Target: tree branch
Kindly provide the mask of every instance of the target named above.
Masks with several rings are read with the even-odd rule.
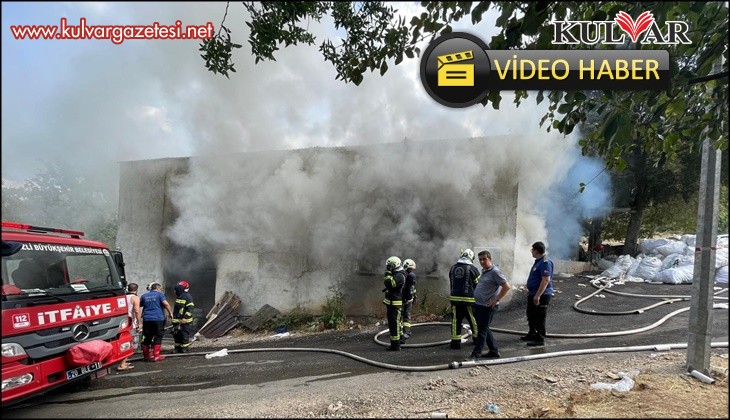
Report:
[[[689,80],[686,85],[689,85],[715,80],[726,78],[728,77],[729,73],[728,71],[724,71],[724,72],[713,74]]]

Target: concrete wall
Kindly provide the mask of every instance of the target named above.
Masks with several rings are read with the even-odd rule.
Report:
[[[170,222],[167,189],[167,180],[169,175],[187,169],[188,158],[141,161],[125,162],[120,165],[119,216],[119,227],[117,241],[118,248],[123,252],[125,257],[127,281],[139,284],[142,291],[150,282],[157,282],[164,285],[163,273],[164,257],[169,243],[163,234],[164,230]]]
[[[241,236],[238,247],[224,246],[211,250],[215,266],[215,284],[198,285],[214,290],[215,301],[227,291],[237,294],[242,302],[240,310],[241,315],[252,315],[266,303],[284,312],[299,306],[318,314],[334,289],[344,293],[346,313],[353,315],[383,314],[382,273],[385,255],[381,257],[378,244],[370,254],[379,254],[363,266],[363,261],[340,261],[324,266],[316,265],[304,252],[300,255],[296,250],[285,252],[263,252],[247,244],[247,239]],[[166,232],[178,217],[179,213],[170,200],[170,188],[179,184],[190,169],[192,157],[129,162],[122,162],[120,173],[120,223],[117,243],[125,254],[128,279],[143,286],[152,281],[163,283],[165,270],[169,269],[171,244]],[[477,254],[481,249],[490,249],[495,262],[512,283],[515,272],[515,244],[518,209],[517,184],[513,173],[491,175],[489,180],[475,183],[468,199],[480,201],[480,212],[463,215],[464,237],[458,237],[460,245],[471,246]],[[438,312],[448,301],[448,270],[458,257],[458,246],[446,244],[448,255],[424,256],[398,254],[418,261],[419,301],[427,295],[427,312]],[[291,156],[298,153],[308,155],[330,155],[339,160],[356,159],[360,148],[308,149],[297,151],[268,152],[264,154],[242,154],[240,166],[257,165],[264,157]],[[246,177],[240,177],[243,191],[232,190],[227,193],[243,197],[256,185],[245,185]],[[332,185],[333,194],[340,194],[348,189],[347,185]],[[446,143],[440,146],[444,151],[453,149],[452,144]],[[481,149],[468,144],[468,154]],[[353,182],[349,177],[341,177],[341,183]],[[402,156],[404,151],[394,150],[391,155]],[[429,258],[439,263],[423,262]],[[210,307],[201,308],[207,313]],[[420,187],[427,190],[428,184]],[[404,145],[388,146],[398,148]]]

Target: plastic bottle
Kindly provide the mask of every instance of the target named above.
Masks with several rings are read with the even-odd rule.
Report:
[[[485,409],[489,412],[491,413],[498,414],[500,413],[500,409],[499,406],[493,403],[489,403],[485,405]]]

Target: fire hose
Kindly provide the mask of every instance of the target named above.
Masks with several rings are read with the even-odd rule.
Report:
[[[595,348],[562,351],[504,358],[472,361],[455,361],[445,364],[425,366],[403,366],[371,360],[358,355],[336,349],[275,347],[271,348],[239,349],[228,350],[227,353],[287,352],[306,352],[336,354],[370,365],[386,369],[411,372],[421,372],[454,369],[465,367],[496,365],[563,356],[616,352],[657,351],[665,351],[683,349],[687,349],[687,343],[671,343],[635,346]],[[603,278],[597,278],[591,284],[599,290],[574,303],[573,308],[579,312],[602,315],[617,315],[643,313],[648,310],[667,304],[688,300],[691,296],[677,295],[646,295],[617,292],[608,289],[612,284],[597,285]],[[663,299],[661,302],[631,311],[615,312],[603,312],[587,311],[579,308],[580,304],[603,291],[624,296],[632,296]],[[673,311],[652,324],[634,329],[601,333],[563,334],[546,334],[552,338],[583,338],[610,337],[640,333],[657,327],[673,317],[691,309],[687,307]],[[402,344],[401,348],[415,348],[437,346],[449,343],[450,339],[431,343]],[[165,357],[205,356],[208,352],[189,352],[182,354],[166,354]],[[491,328],[492,331],[510,334],[524,335],[526,331],[521,331],[497,328]],[[373,338],[378,345],[387,346],[391,344],[379,340],[380,336],[390,331],[386,329],[377,333]],[[432,325],[451,325],[451,322],[426,322],[413,324],[412,327]],[[729,342],[711,342],[711,348],[729,348]],[[719,296],[729,290],[725,288],[714,293],[713,297],[720,300],[728,298]],[[462,342],[466,342],[471,333],[468,325],[464,325],[467,332],[462,335]],[[727,303],[714,303],[712,309],[727,309]]]

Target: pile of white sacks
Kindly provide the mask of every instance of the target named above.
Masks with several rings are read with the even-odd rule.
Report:
[[[598,263],[599,267],[604,270],[600,275],[613,279],[621,279],[627,281],[641,281],[674,284],[693,283],[696,235],[683,235],[680,240],[674,239],[645,239],[640,244],[641,253],[635,259],[629,255],[618,256],[615,263],[602,258]],[[715,283],[728,283],[728,235],[719,235],[717,242]]]

